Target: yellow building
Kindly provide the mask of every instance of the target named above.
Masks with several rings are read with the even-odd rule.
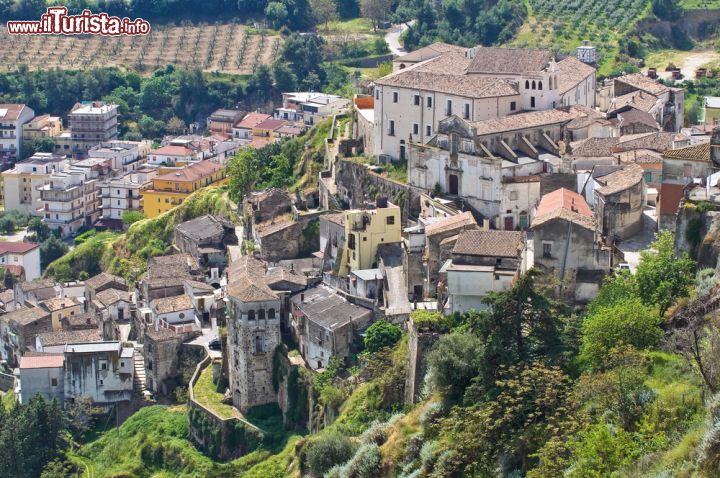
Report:
[[[209,160],[205,160],[183,168],[161,174],[152,180],[152,187],[142,193],[144,214],[149,218],[156,217],[182,203],[186,197],[198,190],[210,185],[221,185],[227,182],[225,170],[220,164]]]
[[[705,125],[720,125],[720,97],[705,97],[704,120]]]
[[[46,114],[44,115],[38,116],[23,125],[23,140],[32,140],[38,138],[53,138],[60,135],[63,130],[61,117],[54,117]]]
[[[72,316],[79,315],[82,313],[82,305],[76,297],[66,297],[64,298],[55,298],[49,299],[40,303],[41,307],[51,313],[52,325],[52,331],[58,331],[62,329],[61,319]]]
[[[396,243],[402,241],[401,230],[401,211],[399,207],[390,203],[384,198],[379,198],[374,208],[356,209],[345,211],[345,252],[342,257],[340,271],[341,275],[346,276],[350,271],[368,269],[375,267],[378,245],[386,243]]]

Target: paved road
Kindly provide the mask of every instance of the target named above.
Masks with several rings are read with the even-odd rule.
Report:
[[[393,25],[388,31],[385,36],[385,40],[392,54],[397,55],[403,55],[408,52],[404,49],[399,40],[402,33],[406,30],[413,24],[415,20],[412,21],[405,23]]]

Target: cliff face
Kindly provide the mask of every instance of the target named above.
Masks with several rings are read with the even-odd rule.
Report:
[[[698,262],[699,268],[716,268],[718,264],[718,257],[720,253],[720,208],[703,203],[698,204],[683,202],[678,213],[676,226],[675,249],[676,253],[688,252],[692,258]]]

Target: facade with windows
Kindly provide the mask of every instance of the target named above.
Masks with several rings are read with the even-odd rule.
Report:
[[[455,115],[471,122],[504,117],[525,111],[538,111],[578,104],[595,107],[595,68],[569,57],[557,63],[548,50],[476,47],[462,51],[451,49],[425,60],[400,69],[376,81],[374,94],[375,154],[388,156],[393,159],[405,159],[409,142],[425,143],[433,137],[441,121],[450,116]]]
[[[0,104],[0,162],[12,163],[21,158],[21,153],[23,138],[23,125],[31,120],[35,115],[34,111],[30,108],[23,104]]]
[[[64,353],[65,362],[64,385],[64,398],[66,403],[84,397],[89,397],[97,404],[111,405],[117,402],[130,400],[133,392],[134,360],[134,349],[130,347],[124,348],[121,342],[115,341],[67,344]]]
[[[100,188],[102,193],[102,208],[103,218],[121,220],[124,213],[129,212],[143,212],[143,200],[142,193],[152,185],[152,180],[157,174],[157,170],[153,169],[140,169],[119,177],[111,178],[100,184]]]
[[[4,207],[5,211],[16,211],[35,216],[42,216],[44,208],[41,198],[40,188],[48,182],[51,174],[64,170],[68,167],[69,161],[67,157],[50,153],[37,153],[30,158],[16,163],[14,168],[2,173],[3,181],[3,187]]]
[[[116,139],[118,135],[118,105],[101,102],[85,102],[76,104],[68,115],[68,121],[72,146],[72,153],[83,155],[87,153],[89,149],[98,144]]]

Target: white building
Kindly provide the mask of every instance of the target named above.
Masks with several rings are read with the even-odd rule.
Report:
[[[100,216],[100,208],[99,191],[96,186],[97,180],[90,176],[91,169],[81,169],[72,167],[63,171],[52,174],[47,183],[39,188],[43,205],[43,219],[51,229],[59,229],[62,237],[67,237],[77,233],[82,227],[91,227]]]
[[[239,121],[232,126],[232,138],[246,142],[252,141],[253,134],[252,132],[254,127],[271,117],[271,116],[263,113],[255,112],[250,112]]]
[[[66,345],[64,353],[65,362],[64,385],[64,397],[66,401],[71,401],[84,397],[89,397],[97,404],[110,405],[117,402],[130,400],[133,392],[134,360],[134,349],[130,347],[126,348],[118,341],[71,344]]]
[[[20,404],[28,404],[31,398],[38,394],[47,400],[56,399],[61,406],[64,398],[64,355],[60,353],[21,357],[18,369],[16,369],[15,394]]]
[[[526,242],[525,233],[512,231],[478,230],[466,230],[459,235],[452,252],[452,258],[447,261],[440,270],[441,275],[446,274],[447,291],[445,308],[450,313],[464,313],[470,310],[480,310],[488,308],[483,302],[489,293],[502,291],[511,288],[516,280],[526,269]]]
[[[15,211],[40,217],[44,212],[39,188],[48,182],[51,174],[64,170],[69,164],[68,157],[49,153],[37,153],[30,158],[16,163],[13,169],[3,172],[3,187],[4,207],[6,211]]]
[[[156,299],[150,302],[150,307],[153,314],[153,318],[156,330],[163,329],[171,329],[179,333],[199,330],[201,325],[195,313],[195,309],[192,301],[187,294],[180,295]]]
[[[114,171],[124,173],[138,169],[143,165],[141,160],[146,157],[150,151],[151,145],[149,141],[134,142],[126,141],[107,141],[92,147],[88,152],[89,158],[102,158],[111,160],[111,167]]]
[[[73,153],[83,155],[91,148],[99,143],[107,142],[118,137],[118,105],[95,101],[97,102],[90,102],[77,103],[68,115],[68,120]]]
[[[335,95],[326,94],[319,92],[288,92],[283,94],[283,106],[275,110],[274,118],[278,119],[302,122],[307,125],[313,125],[322,119],[330,117],[350,107],[351,103],[348,99]]]
[[[23,125],[31,120],[35,115],[34,111],[30,108],[23,104],[0,104],[0,162],[14,162],[21,158],[21,154],[23,134]]]
[[[99,185],[102,194],[102,218],[108,219],[122,220],[123,213],[131,211],[143,212],[143,203],[142,192],[152,186],[152,180],[157,174],[157,169],[143,168],[125,174],[122,176],[107,179]]]
[[[549,50],[518,49],[489,47],[474,47],[463,52],[449,50],[431,58],[398,70],[375,82],[375,155],[387,155],[392,159],[405,158],[408,141],[425,143],[434,135],[441,120],[454,114],[472,122],[502,117],[523,111],[545,110],[565,105],[582,104],[593,108],[595,102],[595,69],[571,57],[557,63]]]
[[[184,164],[197,162],[201,160],[201,154],[185,146],[173,145],[166,145],[157,149],[151,150],[148,156],[148,164],[153,165],[166,165],[173,166],[179,163],[182,165]]]
[[[0,268],[8,269],[17,277],[24,281],[32,281],[40,277],[41,273],[40,253],[39,244],[23,242],[14,242],[2,241],[0,244]]]

